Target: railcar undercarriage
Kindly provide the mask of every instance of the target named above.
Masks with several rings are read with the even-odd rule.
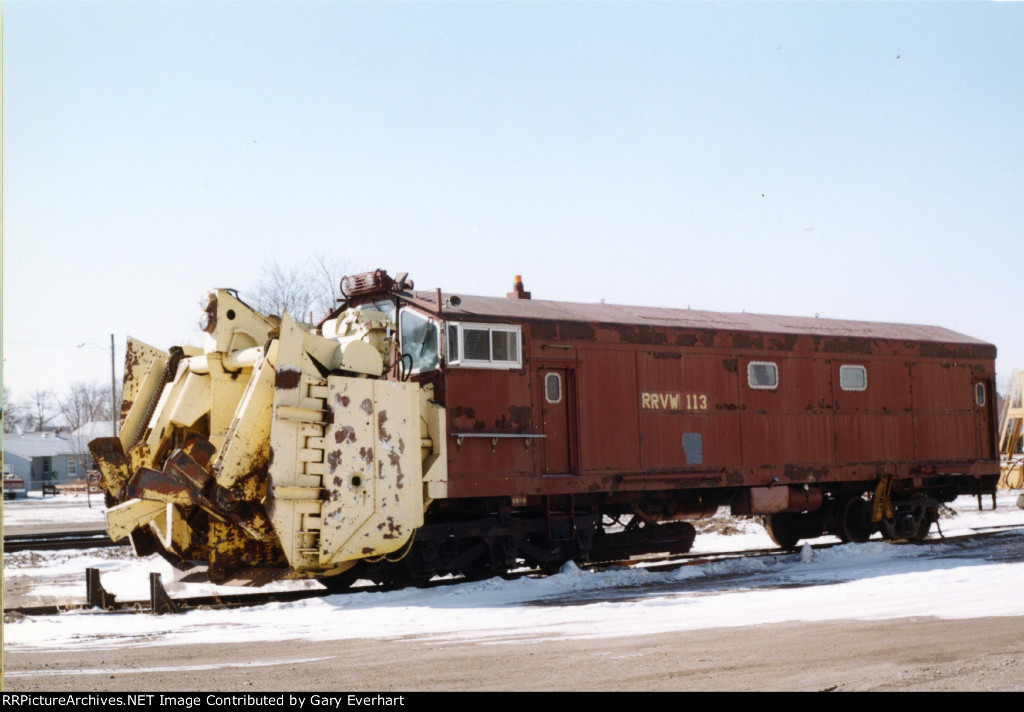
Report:
[[[886,540],[921,541],[925,539],[938,519],[941,506],[962,494],[979,494],[993,491],[988,482],[977,481],[973,491],[961,487],[938,486],[916,488],[910,483],[902,483],[902,488],[895,488],[891,478],[883,478],[874,483],[865,483],[858,489],[855,485],[827,495],[820,508],[810,511],[789,511],[762,515],[761,520],[773,541],[783,548],[795,548],[800,540],[816,538],[826,534],[834,535],[845,543],[860,543],[868,541],[876,532]]]
[[[484,516],[429,517],[400,556],[363,560],[342,575],[323,581],[333,587],[346,586],[358,578],[391,585],[424,581],[436,575],[459,575],[470,577],[500,575],[525,566],[552,573],[571,560],[580,563],[616,562],[647,554],[681,554],[689,551],[696,535],[695,526],[685,521],[659,523],[642,514],[610,517],[593,509],[579,509],[574,512],[543,510],[512,511],[506,507],[501,511]]]

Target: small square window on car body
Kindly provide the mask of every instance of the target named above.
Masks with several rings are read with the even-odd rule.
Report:
[[[842,365],[840,368],[840,386],[843,391],[862,391],[866,390],[867,384],[866,367],[858,365]]]
[[[758,389],[775,389],[778,385],[778,369],[776,364],[772,362],[750,362],[747,367],[748,375],[748,383],[751,388]]]

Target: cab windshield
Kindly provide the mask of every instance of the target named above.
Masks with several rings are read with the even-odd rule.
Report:
[[[403,359],[410,371],[419,371],[437,368],[439,364],[439,329],[435,321],[408,309],[403,309],[400,314],[400,340]]]

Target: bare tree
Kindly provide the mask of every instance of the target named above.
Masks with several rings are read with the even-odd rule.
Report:
[[[251,289],[241,295],[250,306],[263,313],[280,315],[287,310],[296,320],[305,321],[307,310],[313,298],[313,291],[301,268],[297,267],[284,268],[277,262],[262,265],[260,279]]]
[[[341,279],[350,272],[350,264],[346,261],[335,258],[329,258],[322,253],[313,253],[307,264],[307,270],[316,291],[314,302],[314,309],[318,320],[333,311],[342,297],[340,285]]]
[[[111,420],[111,398],[109,388],[99,383],[89,384],[79,382],[72,385],[69,390],[62,396],[57,396],[57,402],[63,419],[68,428],[73,431],[90,422],[100,420]]]
[[[332,260],[318,252],[299,266],[284,267],[276,261],[262,265],[260,278],[253,287],[240,295],[251,306],[262,313],[281,315],[286,309],[297,321],[318,320],[333,310],[340,295],[340,281],[346,272],[346,264],[338,259]]]
[[[36,389],[30,396],[32,413],[30,417],[31,419],[31,425],[34,430],[42,431],[46,423],[54,419],[58,413],[55,407],[54,397],[52,391],[41,389]]]
[[[0,417],[3,423],[3,432],[8,433],[13,433],[22,431],[28,428],[30,416],[30,411],[24,403],[12,400],[10,391],[5,385],[2,389],[2,403],[0,403]]]

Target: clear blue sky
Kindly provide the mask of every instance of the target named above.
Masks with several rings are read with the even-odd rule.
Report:
[[[265,262],[298,263],[317,251],[346,260],[356,270],[379,267],[410,272],[419,287],[502,296],[519,273],[534,297],[935,324],[998,344],[999,385],[1024,361],[1020,254],[1024,227],[1024,5],[1017,3],[259,3],[231,2],[43,3],[3,2],[4,122],[3,381],[17,399],[39,389],[109,379],[108,335],[134,336],[159,346],[197,340],[198,297],[209,286],[251,286]]]

